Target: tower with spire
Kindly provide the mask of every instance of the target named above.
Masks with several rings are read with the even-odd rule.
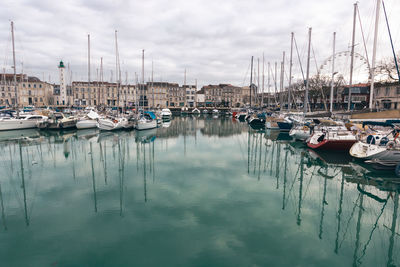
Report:
[[[63,61],[61,60],[58,65],[60,78],[60,99],[59,104],[62,105],[66,105],[67,103],[67,91],[65,77],[65,67]]]

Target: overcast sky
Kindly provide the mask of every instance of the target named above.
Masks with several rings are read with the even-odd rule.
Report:
[[[154,61],[154,80],[183,83],[185,67],[187,71],[187,82],[193,84],[197,78],[199,85],[222,83],[230,83],[241,86],[249,84],[249,66],[251,57],[260,58],[262,67],[262,54],[264,53],[266,62],[282,62],[282,52],[286,51],[286,71],[289,66],[288,62],[290,50],[290,32],[294,32],[303,66],[305,68],[308,27],[312,27],[312,44],[315,55],[311,62],[311,74],[316,74],[317,68],[332,54],[332,32],[337,31],[337,51],[348,51],[351,40],[353,13],[353,2],[346,0],[262,0],[230,1],[206,0],[108,1],[102,0],[68,0],[64,1],[44,0],[1,0],[0,5],[0,42],[1,67],[12,73],[10,21],[14,20],[17,58],[17,71],[26,73],[47,80],[51,77],[51,82],[58,82],[57,64],[61,59],[70,66],[73,73],[73,80],[87,80],[87,34],[91,34],[91,60],[92,80],[97,78],[96,71],[100,66],[100,57],[104,59],[104,78],[109,81],[113,70],[115,81],[115,45],[114,32],[118,29],[118,40],[121,62],[122,80],[125,81],[125,71],[130,82],[134,81],[134,72],[141,73],[141,50],[145,48],[145,79],[148,80],[151,74],[151,61]],[[373,25],[375,17],[375,0],[359,0],[359,8],[370,60],[372,56]],[[385,4],[387,9],[396,51],[400,51],[400,17],[395,15],[400,13],[400,0],[386,0]],[[391,49],[383,13],[381,11],[381,20],[377,58],[391,57]],[[356,38],[356,51],[365,56],[359,25],[357,25]],[[348,58],[344,57],[337,62],[339,72],[347,72],[349,68]],[[293,76],[300,77],[299,61],[294,51]],[[360,60],[357,71],[362,73],[363,65]]]

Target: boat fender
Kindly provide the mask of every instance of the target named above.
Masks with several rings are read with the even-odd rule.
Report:
[[[369,134],[366,140],[367,144],[375,144],[375,140],[374,136],[370,135]]]
[[[386,146],[389,150],[390,149],[394,147],[395,146],[395,142],[393,141],[391,141],[387,143]]]
[[[63,123],[61,121],[59,124],[60,129],[61,128],[63,128]]]

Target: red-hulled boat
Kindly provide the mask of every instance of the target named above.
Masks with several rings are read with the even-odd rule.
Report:
[[[349,151],[352,145],[358,141],[356,137],[351,131],[339,129],[338,130],[324,131],[314,133],[307,142],[307,146],[313,149],[327,150],[344,151]]]

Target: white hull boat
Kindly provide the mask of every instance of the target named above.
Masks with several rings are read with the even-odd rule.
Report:
[[[373,144],[369,144],[359,141],[356,143],[351,147],[349,152],[352,157],[364,160],[369,160],[383,152],[386,151],[386,146],[382,146]]]
[[[24,118],[4,118],[0,119],[0,131],[16,130],[25,129],[37,128],[37,123],[45,120],[48,117],[42,116],[37,116],[35,115],[34,117],[28,116]]]
[[[366,144],[368,143],[358,142],[353,145],[350,150],[350,155],[356,158],[364,160],[369,160],[392,161],[400,161],[400,147],[393,141],[389,141],[386,145]]]
[[[82,120],[78,121],[76,125],[77,129],[85,129],[96,128],[97,126],[97,122],[96,120],[86,119],[84,120]]]
[[[155,120],[148,120],[144,118],[138,120],[136,128],[138,129],[136,130],[143,130],[152,129],[157,127],[157,121]]]
[[[162,109],[161,114],[161,118],[164,120],[170,120],[172,117],[172,112],[168,109]]]
[[[114,119],[99,119],[97,123],[97,127],[101,130],[108,131],[118,130],[123,128],[123,126],[120,120]]]
[[[297,127],[293,127],[290,131],[289,134],[293,139],[303,141],[308,140],[306,139],[310,138],[311,134],[310,128],[307,126],[295,126]]]
[[[133,129],[135,125],[134,120],[127,118],[122,118],[121,121],[122,127],[125,129]]]

